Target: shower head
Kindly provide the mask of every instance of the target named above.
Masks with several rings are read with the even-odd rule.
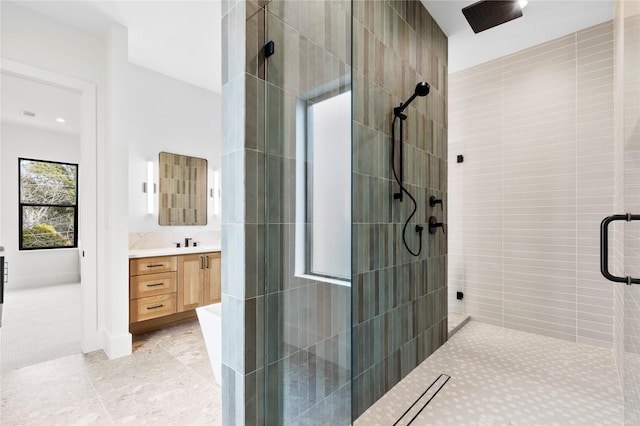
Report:
[[[419,82],[416,86],[414,94],[421,97],[425,96],[429,94],[430,88],[429,84],[426,82]]]
[[[426,82],[419,82],[416,86],[414,93],[411,96],[405,103],[400,104],[400,106],[394,108],[394,115],[402,119],[406,119],[406,115],[403,114],[403,112],[415,98],[419,96],[422,97],[428,95],[430,90],[430,85]]]

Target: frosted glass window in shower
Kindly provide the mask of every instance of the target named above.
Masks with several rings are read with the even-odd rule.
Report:
[[[306,198],[307,218],[311,225],[307,227],[306,247],[307,251],[307,273],[324,276],[346,279],[350,279],[351,252],[350,254],[351,235],[351,91],[317,102],[307,108],[307,194]]]

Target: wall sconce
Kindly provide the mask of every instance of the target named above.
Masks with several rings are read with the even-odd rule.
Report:
[[[219,217],[221,208],[220,195],[220,171],[213,171],[213,187],[210,191],[210,197],[213,198],[213,214]]]
[[[154,167],[153,161],[147,161],[147,171],[146,182],[143,183],[143,190],[147,195],[147,214],[154,214],[154,199],[153,194],[157,193],[156,192],[156,185],[153,181],[154,177]]]

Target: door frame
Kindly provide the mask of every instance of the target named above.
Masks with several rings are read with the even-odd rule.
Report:
[[[82,314],[82,331],[81,350],[85,353],[100,349],[102,341],[98,327],[97,272],[97,122],[96,84],[70,77],[33,66],[17,62],[4,58],[0,58],[0,72],[10,75],[68,89],[79,93],[81,98],[80,166],[79,171],[79,229],[78,252],[80,257]]]

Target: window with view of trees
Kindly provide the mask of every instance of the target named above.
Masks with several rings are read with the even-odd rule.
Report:
[[[19,158],[19,212],[20,216],[19,237],[20,250],[64,248],[77,247],[77,179],[78,165],[47,161]]]

